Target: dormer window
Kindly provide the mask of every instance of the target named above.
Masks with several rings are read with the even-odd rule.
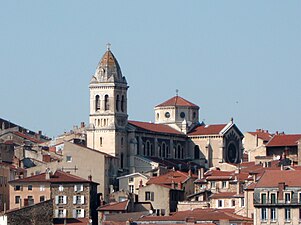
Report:
[[[285,203],[290,203],[291,201],[291,193],[287,193],[289,192],[285,193]]]
[[[266,204],[267,202],[267,194],[266,193],[262,193],[261,196],[261,202],[262,204]]]

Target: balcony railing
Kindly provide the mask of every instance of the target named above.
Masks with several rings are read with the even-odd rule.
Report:
[[[274,199],[267,199],[264,201],[261,199],[259,199],[255,198],[254,201],[254,206],[262,206],[285,205],[291,206],[296,205],[300,206],[301,205],[301,201],[297,199],[292,199],[289,201]]]

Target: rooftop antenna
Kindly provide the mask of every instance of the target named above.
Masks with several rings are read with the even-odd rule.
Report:
[[[178,96],[179,91],[180,90],[176,89],[176,96]]]
[[[110,51],[111,45],[112,44],[108,43],[106,44],[107,50],[108,51]]]

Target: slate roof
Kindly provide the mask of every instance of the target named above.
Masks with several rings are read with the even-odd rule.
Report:
[[[198,106],[179,96],[175,96],[162,103],[156,106],[157,107],[175,106],[194,107],[199,108]]]

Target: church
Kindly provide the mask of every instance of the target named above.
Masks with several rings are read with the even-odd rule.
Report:
[[[227,163],[236,164],[242,162],[243,150],[242,140],[243,134],[234,123],[232,118],[229,123],[209,125],[199,122],[199,106],[196,105],[178,95],[172,97],[164,102],[154,107],[155,123],[128,120],[127,105],[128,100],[127,93],[129,87],[116,58],[108,46],[106,51],[98,64],[95,74],[92,76],[89,87],[90,91],[90,104],[89,125],[87,129],[87,147],[101,151],[113,156],[119,159],[119,170],[124,173],[145,172],[150,170],[159,165],[168,168],[174,168],[182,170],[195,169],[200,167],[209,168],[214,166],[218,167],[220,163]]]

